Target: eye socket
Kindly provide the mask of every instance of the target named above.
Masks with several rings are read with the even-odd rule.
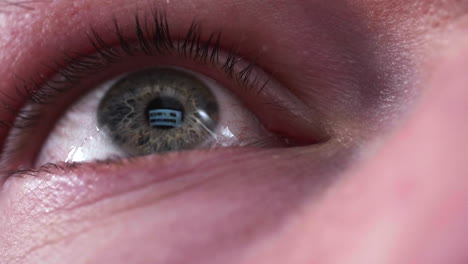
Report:
[[[148,20],[141,24],[137,16],[135,36],[137,43],[124,36],[116,21],[114,40],[118,41],[119,47],[108,44],[99,34],[93,31],[89,38],[96,51],[95,55],[83,55],[78,59],[66,54],[66,67],[55,68],[58,73],[56,77],[46,81],[44,87],[33,91],[26,89],[30,100],[17,122],[21,128],[38,128],[37,120],[41,120],[43,139],[35,141],[24,146],[28,141],[23,130],[14,130],[9,139],[3,159],[11,157],[11,153],[18,155],[29,154],[30,162],[39,166],[44,163],[63,161],[68,162],[131,156],[202,147],[247,145],[286,146],[297,144],[296,138],[288,136],[284,131],[290,130],[297,134],[302,134],[312,138],[309,142],[315,141],[317,133],[308,133],[308,129],[298,130],[293,127],[307,126],[305,122],[301,123],[299,115],[291,113],[288,108],[283,108],[282,101],[289,105],[295,102],[287,90],[264,73],[254,64],[244,59],[235,52],[222,53],[221,33],[202,34],[200,27],[196,24],[191,25],[183,41],[174,38],[164,17],[156,15],[153,26],[149,26]],[[109,68],[117,68],[119,72],[129,72],[128,65],[135,68],[162,67],[181,67],[216,80],[219,85],[226,86],[243,102],[231,103],[238,108],[232,112],[230,121],[245,120],[248,115],[250,120],[234,131],[232,123],[228,126],[218,126],[212,131],[205,129],[211,137],[217,139],[215,144],[202,140],[196,144],[190,144],[180,147],[166,145],[158,149],[154,149],[155,143],[144,150],[137,150],[137,144],[156,140],[140,135],[132,137],[137,143],[132,145],[120,144],[119,148],[109,148],[97,155],[83,156],[82,144],[67,144],[63,142],[50,148],[43,142],[47,139],[55,121],[41,119],[46,116],[56,116],[50,120],[68,118],[57,109],[67,107],[78,95],[86,92],[81,88],[86,87],[91,88],[116,74],[109,74]],[[78,136],[69,128],[59,128],[59,133],[73,135],[71,139],[94,137],[93,133]],[[140,117],[150,115],[148,108],[152,103],[157,104],[158,96],[149,96],[150,103],[144,104],[145,115],[140,113]],[[245,105],[255,113],[262,113],[258,120],[246,110]],[[185,112],[180,109],[157,109],[155,113],[165,114],[163,110]],[[143,58],[144,63],[139,62],[127,63],[130,58]],[[94,83],[85,81],[95,75],[101,76]],[[203,116],[199,113],[188,115],[202,120]],[[109,143],[116,143],[116,135],[112,136],[112,130]],[[88,120],[96,117],[97,109],[94,114],[88,112]],[[37,153],[41,149],[39,159],[28,153]],[[95,132],[100,133],[99,125],[95,125]],[[279,112],[273,113],[268,109],[275,109]],[[191,136],[198,134],[192,130]],[[262,122],[265,116],[268,123]],[[174,58],[180,62],[174,64]],[[219,103],[219,109],[224,107]],[[69,99],[60,101],[64,97]],[[217,118],[210,117],[211,121]]]

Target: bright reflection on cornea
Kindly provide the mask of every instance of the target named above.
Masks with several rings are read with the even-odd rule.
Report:
[[[93,142],[96,138],[97,139],[100,133],[100,129],[96,126],[95,127],[96,131],[95,131],[94,135],[88,137],[83,140],[80,145],[76,146],[71,146],[70,150],[68,152],[67,159],[66,157],[65,162],[82,162],[88,159],[87,154],[86,148],[83,146],[87,143]]]
[[[202,110],[198,110],[197,112],[199,115],[201,120],[207,122],[211,122],[211,118],[209,116],[206,112]]]
[[[95,127],[96,131],[93,135],[88,137],[74,145],[71,146],[67,151],[67,157],[63,161],[68,163],[81,162],[87,161],[91,159],[104,159],[113,153],[120,153],[112,144],[111,139],[107,137],[105,133],[101,133],[101,130],[97,127]],[[99,142],[106,144],[106,148],[95,147],[99,145]]]
[[[228,127],[225,127],[222,132],[222,135],[228,138],[236,138],[232,132],[230,131]]]
[[[85,160],[85,155],[81,147],[77,147],[73,146],[72,147],[69,152],[66,160],[64,161],[67,162],[81,162]]]
[[[228,127],[225,127],[222,131],[221,133],[223,137],[223,140],[221,144],[223,146],[228,146],[238,141],[238,139],[231,131]]]

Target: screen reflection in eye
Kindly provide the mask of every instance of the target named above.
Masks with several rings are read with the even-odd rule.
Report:
[[[56,76],[48,80],[42,80],[43,85],[34,89],[25,88],[23,92],[29,101],[25,106],[28,110],[17,116],[16,124],[5,153],[9,156],[22,155],[23,167],[36,167],[53,162],[71,163],[98,160],[105,160],[200,148],[212,148],[237,146],[278,147],[290,146],[294,141],[268,130],[262,119],[254,114],[242,102],[245,97],[254,102],[255,108],[261,108],[262,103],[270,106],[275,103],[262,98],[263,90],[284,87],[268,85],[272,78],[253,63],[238,55],[233,47],[224,52],[220,32],[212,33],[203,42],[201,28],[196,22],[191,25],[182,41],[173,38],[165,15],[155,12],[151,20],[147,15],[144,22],[140,22],[137,15],[133,41],[124,34],[115,20],[113,34],[118,46],[108,44],[94,29],[89,37],[96,54],[75,57],[67,52],[62,67],[56,67]],[[114,78],[101,80],[99,87],[81,87],[83,81],[102,72],[112,71],[114,65],[142,59],[146,62],[138,63],[139,67],[111,74]],[[41,126],[41,121],[51,112],[57,112],[56,104],[70,92],[78,89],[84,90],[78,100],[61,108],[62,112],[52,128]],[[39,147],[28,146],[20,148],[28,140],[27,135],[31,128],[37,131],[46,131],[42,143]],[[153,115],[166,116],[170,118],[155,119]],[[209,77],[205,72],[214,72]]]
[[[218,122],[219,111],[217,100],[207,85],[188,73],[172,69],[148,69],[128,75],[115,84],[105,95],[100,104],[97,113],[99,127],[109,134],[114,143],[131,155],[143,155],[188,149],[194,148],[211,137]]]
[[[96,54],[77,57],[66,56],[66,65],[57,70],[57,76],[47,81],[36,93],[29,94],[30,106],[40,118],[18,118],[17,124],[47,118],[46,112],[61,98],[66,97],[69,90],[88,89],[78,100],[63,109],[53,128],[41,128],[48,131],[39,149],[21,152],[37,153],[32,162],[35,167],[52,162],[77,162],[123,158],[176,151],[210,148],[242,146],[271,147],[286,146],[289,141],[267,129],[258,117],[241,102],[246,97],[259,97],[253,100],[261,101],[261,92],[272,78],[232,50],[223,52],[220,32],[212,34],[203,42],[201,28],[196,22],[191,25],[182,41],[173,39],[166,16],[156,13],[150,18],[146,16],[143,23],[136,17],[134,34],[137,41],[133,43],[114,20],[114,37],[119,46],[108,44],[94,29],[89,37]],[[115,78],[103,79],[98,87],[80,87],[81,82],[101,71],[110,71],[114,64],[145,58],[146,63],[140,63],[139,68],[113,74]],[[23,126],[38,129],[39,124]],[[210,77],[205,72],[217,72]],[[164,64],[159,62],[161,57],[165,57]],[[166,118],[153,118],[166,114]]]

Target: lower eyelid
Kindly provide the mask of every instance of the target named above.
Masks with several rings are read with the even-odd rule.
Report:
[[[16,183],[26,197],[30,197],[32,192],[42,206],[37,205],[36,209],[50,211],[71,209],[92,204],[112,196],[117,196],[147,188],[177,189],[188,184],[200,183],[210,178],[225,174],[233,174],[234,167],[237,175],[253,170],[260,174],[271,170],[282,170],[290,176],[295,175],[295,171],[291,169],[290,165],[293,161],[299,164],[305,164],[304,168],[310,168],[309,173],[315,169],[322,170],[326,163],[317,153],[302,151],[295,149],[272,149],[262,149],[238,148],[237,149],[203,150],[197,150],[190,152],[172,153],[164,156],[156,155],[128,159],[74,164],[59,163],[45,166],[37,170],[25,170],[9,177],[4,187],[5,192]],[[54,193],[60,193],[59,200],[50,199]],[[309,155],[316,155],[317,159],[311,164]],[[271,163],[272,154],[279,162]],[[242,168],[237,167],[238,164],[245,164]],[[27,177],[23,181],[22,177]]]

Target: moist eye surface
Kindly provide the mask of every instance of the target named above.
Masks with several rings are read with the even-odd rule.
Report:
[[[129,74],[113,85],[100,102],[97,113],[97,117],[99,128],[109,135],[115,145],[130,155],[136,156],[191,149],[208,141],[219,120],[219,107],[215,96],[206,84],[188,72],[170,68],[152,68]]]

